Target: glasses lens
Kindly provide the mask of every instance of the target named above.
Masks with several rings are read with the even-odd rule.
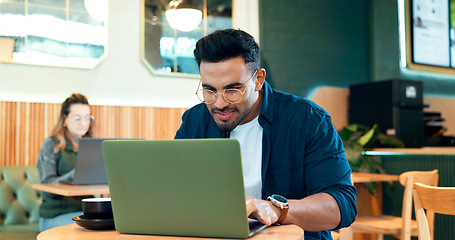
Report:
[[[198,99],[208,104],[214,103],[216,99],[216,95],[213,91],[206,89],[202,89],[197,92]]]
[[[77,115],[78,116],[74,116],[73,119],[75,121],[81,121],[83,119],[86,121],[93,121],[94,117],[92,116],[87,116],[83,118],[81,116]]]
[[[226,89],[224,92],[224,94],[225,100],[231,103],[237,103],[241,101],[242,99],[242,92],[238,89]]]

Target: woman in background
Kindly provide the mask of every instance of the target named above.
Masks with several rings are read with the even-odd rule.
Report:
[[[78,144],[81,137],[91,137],[92,121],[90,106],[86,97],[80,94],[73,94],[63,102],[58,123],[54,127],[51,133],[51,136],[44,140],[40,150],[37,166],[41,183],[58,183],[62,181],[72,181],[74,177],[74,171],[78,149]],[[83,214],[81,211],[81,199],[86,198],[85,196],[77,197],[68,197],[42,192],[43,203],[40,207],[40,216],[39,225],[40,231],[63,225],[72,223],[72,217]]]

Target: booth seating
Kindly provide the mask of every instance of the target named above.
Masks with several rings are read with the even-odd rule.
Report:
[[[35,239],[39,231],[38,223],[39,219],[39,207],[42,201],[38,191],[31,188],[31,184],[39,183],[39,178],[36,166],[16,166],[14,167],[0,167],[0,239],[16,240],[21,239]]]

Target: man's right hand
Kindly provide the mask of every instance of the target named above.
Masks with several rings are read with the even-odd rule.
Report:
[[[262,223],[267,225],[268,226],[272,225],[274,223],[278,220],[282,210],[275,206],[269,201],[264,200],[251,197],[246,197],[246,200],[247,214],[249,218],[255,219]]]

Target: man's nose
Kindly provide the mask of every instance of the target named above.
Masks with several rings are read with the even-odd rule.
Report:
[[[217,94],[215,103],[215,107],[217,107],[219,109],[223,109],[229,105],[229,101],[228,103],[224,98],[223,94],[222,93],[218,93],[220,94]]]

